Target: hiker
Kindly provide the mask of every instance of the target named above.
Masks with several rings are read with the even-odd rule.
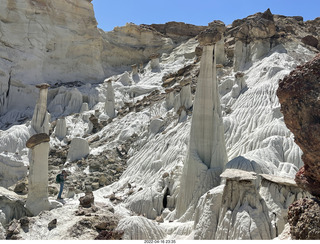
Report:
[[[61,197],[64,185],[64,182],[67,176],[67,172],[64,170],[62,170],[62,173],[58,174],[56,177],[56,182],[60,184],[60,189],[57,199],[62,199],[62,197]]]

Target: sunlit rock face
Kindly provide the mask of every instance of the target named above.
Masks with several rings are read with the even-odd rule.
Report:
[[[277,93],[281,106],[281,111],[284,115],[284,120],[288,128],[292,131],[295,136],[295,141],[299,146],[303,152],[302,158],[304,165],[298,172],[295,179],[298,185],[302,188],[308,191],[315,196],[320,196],[320,171],[319,167],[320,153],[320,144],[319,137],[320,133],[319,118],[320,114],[319,97],[320,88],[319,84],[320,80],[320,55],[317,55],[314,59],[299,67],[279,82],[279,87]]]
[[[104,78],[105,74],[101,64],[102,42],[102,38],[97,27],[97,23],[94,16],[93,7],[92,2],[85,0],[73,1],[57,0],[30,0],[26,1],[12,0],[3,0],[1,3],[0,16],[0,97],[1,103],[0,110],[0,114],[6,113],[9,109],[13,109],[20,106],[12,97],[23,97],[26,102],[25,106],[34,106],[34,102],[32,98],[32,94],[25,95],[30,89],[28,84],[37,84],[45,82],[49,84],[54,84],[57,82],[71,82],[75,81],[94,82],[100,81]]]
[[[214,45],[204,46],[201,61],[197,89],[195,97],[190,135],[188,155],[184,167],[181,183],[180,193],[177,204],[177,216],[180,217],[192,206],[194,208],[197,201],[204,192],[220,184],[220,176],[227,162],[227,157],[224,138],[224,132],[218,91],[217,87],[216,70],[216,64],[213,60],[213,53]],[[190,217],[187,212],[186,216]]]
[[[235,38],[234,57],[234,70],[236,71],[244,69],[247,62],[251,62],[260,58],[269,52],[272,46],[272,40],[270,40],[276,33],[276,27],[273,16],[269,9],[263,13],[257,13],[244,19],[239,20],[235,20],[232,24],[232,28],[228,32],[233,34]]]

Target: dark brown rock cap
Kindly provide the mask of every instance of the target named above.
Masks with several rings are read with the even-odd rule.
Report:
[[[216,20],[210,23],[209,22],[209,27],[205,30],[200,33],[197,37],[198,40],[201,46],[213,45],[222,39],[224,35],[226,28],[225,24],[222,21]]]
[[[160,54],[156,53],[152,53],[154,54],[151,54],[149,58],[151,59],[155,59],[160,57]]]
[[[43,83],[36,85],[37,88],[42,89],[47,89],[51,86],[50,85],[46,83]]]
[[[50,137],[45,133],[39,133],[41,134],[36,134],[31,137],[31,139],[30,137],[26,143],[26,147],[31,149],[40,144],[45,142],[49,142],[50,141]]]

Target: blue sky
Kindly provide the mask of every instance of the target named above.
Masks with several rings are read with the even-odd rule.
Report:
[[[198,25],[206,25],[214,20],[222,20],[226,25],[231,24],[233,20],[246,17],[257,12],[263,12],[270,7],[272,14],[280,14],[288,16],[303,16],[306,21],[320,16],[320,0],[239,0],[158,0],[92,0],[96,18],[98,22],[98,27],[106,31],[110,31],[117,26],[123,26],[128,22],[132,22],[139,25],[140,24],[165,23],[171,21],[175,21]]]

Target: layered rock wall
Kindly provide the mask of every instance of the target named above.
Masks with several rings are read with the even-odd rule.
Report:
[[[58,82],[68,82],[75,81],[94,82],[102,80],[106,76],[101,64],[102,42],[102,38],[97,28],[97,23],[94,16],[93,8],[91,1],[83,0],[76,1],[56,0],[42,1],[44,0],[30,0],[26,1],[10,0],[1,1],[0,18],[0,99],[1,103],[0,110],[0,115],[11,109],[19,107],[18,102],[11,98],[16,97],[23,97],[26,102],[26,106],[34,106],[34,98],[27,92],[28,84],[37,84],[45,82],[51,84]]]
[[[134,63],[146,63],[152,53],[170,52],[175,46],[172,40],[155,30],[132,24],[116,28],[110,32],[104,32],[98,29],[91,1],[85,0],[51,0],[47,1],[37,0],[20,1],[16,0],[5,0],[1,2],[0,17],[0,115],[6,114],[10,110],[35,106],[34,94],[36,90],[29,84],[47,83],[51,85],[79,81],[86,83],[102,82],[105,77],[127,69]],[[20,104],[14,97],[23,97],[24,103]]]

